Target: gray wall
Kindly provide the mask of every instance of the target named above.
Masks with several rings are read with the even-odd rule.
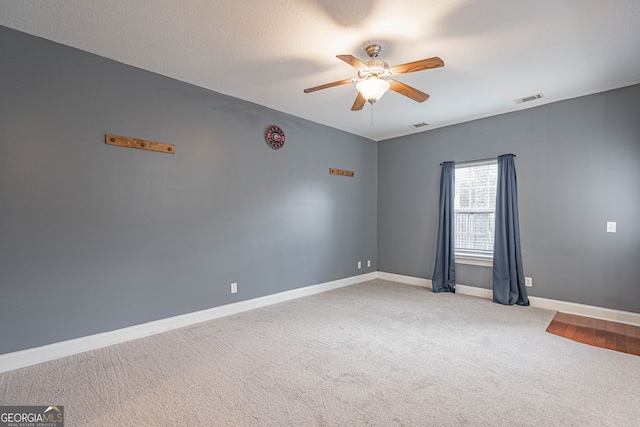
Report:
[[[2,27],[0,31],[0,354],[115,329],[376,270],[377,146],[375,142]],[[171,155],[105,145],[105,133],[176,144],[176,155]],[[272,151],[263,140],[264,129],[274,123],[286,130],[286,144],[282,150]],[[355,179],[328,175],[330,166],[355,171]],[[231,282],[238,282],[238,294],[230,295]],[[355,268],[358,260],[364,261],[362,270]],[[366,268],[366,259],[372,260],[372,268]]]
[[[633,218],[640,209],[640,85],[377,143],[365,139],[18,32],[0,26],[0,348],[0,354],[115,329],[376,270],[430,279],[433,270],[440,162],[482,158],[510,152],[516,153],[525,273],[534,278],[530,295],[640,312],[640,223]],[[168,155],[105,145],[104,133],[175,143],[177,154]],[[491,270],[483,267],[458,266],[458,283],[490,288]],[[277,123],[287,132],[285,149],[273,152],[263,141],[264,128]],[[355,170],[355,179],[328,175],[329,167]],[[605,234],[605,221],[617,221],[618,234]],[[239,293],[230,295],[229,283],[238,281]]]
[[[440,165],[441,161],[461,161],[492,157],[507,153],[516,154],[523,261],[525,274],[533,278],[533,287],[528,289],[530,295],[640,313],[640,222],[637,217],[640,210],[640,85],[628,87],[385,141],[378,144],[378,268],[382,271],[430,279],[435,261]],[[456,265],[457,283],[487,288],[491,288],[491,268]],[[617,221],[617,234],[605,233],[607,221]]]

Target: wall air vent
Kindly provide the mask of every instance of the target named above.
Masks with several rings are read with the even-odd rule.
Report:
[[[408,126],[413,129],[416,129],[427,126],[430,124],[423,122],[415,124]]]
[[[544,98],[543,94],[539,93],[541,94],[538,94],[522,98],[516,99],[513,101],[517,104],[520,104],[531,101],[539,99]]]

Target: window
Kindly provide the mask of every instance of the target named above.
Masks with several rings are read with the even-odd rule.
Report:
[[[497,183],[497,160],[492,161],[455,166],[455,198],[454,205],[455,227],[455,252],[456,258],[464,258],[492,260],[493,254],[495,218],[495,207]]]

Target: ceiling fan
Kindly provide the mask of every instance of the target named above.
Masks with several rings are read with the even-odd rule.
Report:
[[[346,79],[309,88],[303,91],[307,93],[345,84],[356,83],[358,94],[351,110],[355,111],[362,110],[367,101],[372,104],[379,100],[386,91],[390,89],[421,103],[428,99],[429,95],[399,81],[395,80],[386,80],[387,77],[435,68],[444,67],[444,62],[438,56],[391,67],[386,62],[376,59],[382,48],[374,43],[365,49],[371,59],[364,63],[352,55],[337,55],[337,57],[358,70],[358,78]]]

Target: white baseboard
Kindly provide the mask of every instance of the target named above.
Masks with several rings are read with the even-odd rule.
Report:
[[[379,271],[377,275],[378,279],[390,281],[416,286],[424,287],[432,289],[432,283],[430,279],[425,279],[391,273],[381,272]]]
[[[0,373],[60,358],[159,333],[205,321],[222,317],[319,293],[347,286],[377,278],[377,271],[365,274],[291,290],[271,295],[230,304],[200,311],[154,321],[117,330],[78,338],[30,349],[0,355]]]
[[[569,302],[549,299],[540,297],[529,296],[531,306],[582,316],[632,325],[636,326],[640,326],[640,314],[612,309]]]
[[[432,281],[428,279],[419,278],[391,273],[382,272],[378,272],[378,278],[381,279],[409,285],[424,287],[432,290]],[[492,299],[492,291],[488,289],[456,284],[456,293],[461,294],[484,298]]]
[[[234,314],[351,285],[378,278],[384,280],[432,289],[431,280],[383,272],[372,272],[365,274],[291,290],[275,294],[164,319],[112,331],[74,339],[30,349],[0,355],[0,373],[119,343]],[[531,306],[567,313],[633,325],[640,326],[640,314],[575,303],[530,296]],[[492,299],[492,289],[456,284],[456,293],[483,298]]]
[[[466,295],[483,298],[488,299],[493,299],[493,291],[490,289],[483,288],[471,286],[456,284],[456,293]]]
[[[555,311],[598,319],[628,324],[636,326],[640,326],[640,314],[636,313],[570,302],[555,300],[539,297],[529,296],[531,306]],[[406,284],[432,288],[431,280],[389,273],[378,272],[378,278]],[[493,299],[493,294],[492,289],[456,284],[456,293],[466,295],[488,299]]]
[[[432,289],[432,281],[429,279],[425,279],[391,273],[382,272],[378,272],[378,278],[384,280],[392,281],[400,283]],[[492,299],[492,291],[488,289],[456,284],[456,293],[478,297]]]

